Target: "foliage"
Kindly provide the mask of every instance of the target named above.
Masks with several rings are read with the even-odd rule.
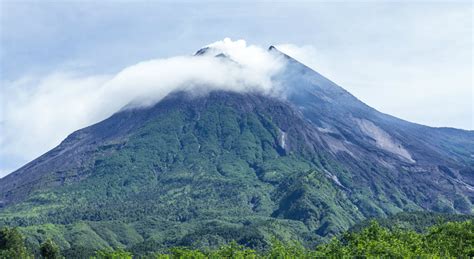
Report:
[[[215,250],[205,251],[183,248],[172,248],[169,253],[156,253],[151,256],[155,258],[306,258],[327,257],[331,258],[354,257],[367,257],[371,258],[378,257],[403,258],[416,257],[472,257],[474,253],[474,226],[471,220],[461,222],[449,222],[431,227],[424,233],[418,233],[412,230],[390,229],[382,227],[374,220],[359,232],[347,232],[340,238],[333,238],[327,243],[316,246],[315,250],[306,248],[296,242],[284,243],[276,239],[272,240],[272,246],[267,251],[260,253],[232,242]]]
[[[383,218],[375,218],[362,221],[351,227],[348,231],[354,232],[358,232],[367,227],[375,220],[382,226],[386,228],[392,229],[399,228],[409,230],[413,230],[420,233],[426,231],[428,227],[435,225],[439,225],[448,222],[457,222],[470,220],[474,219],[473,215],[459,214],[450,214],[440,213],[421,211],[416,211],[414,212],[403,212]]]
[[[271,245],[267,250],[257,251],[241,245],[234,241],[216,248],[194,249],[186,247],[173,247],[161,252],[149,253],[141,256],[145,258],[192,258],[196,259],[213,258],[306,258],[327,257],[331,258],[354,257],[389,257],[393,258],[422,257],[474,257],[474,223],[470,220],[460,222],[449,222],[433,226],[423,233],[418,233],[412,230],[392,229],[383,227],[376,221],[371,221],[369,225],[356,232],[346,232],[340,238],[335,237],[328,242],[317,246],[313,249],[309,249],[294,241],[283,242],[275,238],[271,240]],[[29,257],[22,243],[22,235],[15,229],[4,228],[2,232],[2,248],[0,252],[1,257]],[[132,258],[134,254],[121,248],[114,250],[109,248],[96,251],[90,258],[99,259],[111,259]],[[56,245],[50,240],[46,240],[41,246],[41,253],[44,258],[59,258],[59,252]],[[82,258],[87,256],[74,256]]]
[[[474,225],[472,221],[466,221],[464,222],[450,222],[432,227],[429,231],[426,237],[429,244],[427,248],[432,254],[438,254],[443,257],[463,257],[465,256],[474,257]]]
[[[41,244],[40,248],[40,252],[42,257],[48,259],[52,259],[61,258],[60,254],[60,250],[58,246],[50,239],[47,240]]]
[[[19,232],[17,228],[2,228],[0,231],[0,258],[28,258],[32,257],[25,246],[24,239],[20,232]]]
[[[344,235],[342,239],[333,239],[327,244],[321,245],[316,248],[319,255],[324,256],[357,256],[380,257],[414,257],[418,256],[437,257],[465,257],[474,255],[474,226],[473,221],[469,220],[464,222],[450,222],[430,227],[426,233],[418,233],[412,230],[406,230],[396,229],[392,230],[380,226],[376,221],[372,221],[369,226],[363,229],[359,232],[349,232]]]
[[[130,259],[132,258],[132,254],[122,249],[119,249],[115,250],[102,250],[96,251],[95,256],[91,257],[94,259]]]
[[[231,242],[231,243],[220,247],[220,248],[215,251],[213,251],[208,254],[208,257],[213,258],[255,258],[256,254],[255,250],[249,249],[241,245],[239,245],[234,241]]]

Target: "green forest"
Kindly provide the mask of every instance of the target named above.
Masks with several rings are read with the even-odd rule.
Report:
[[[385,227],[386,220],[373,220],[363,223],[358,227],[317,246],[313,248],[306,248],[297,242],[284,242],[274,239],[267,249],[259,251],[248,248],[234,241],[214,249],[194,249],[186,247],[171,247],[164,251],[150,252],[140,255],[135,255],[131,252],[121,248],[105,250],[91,251],[86,248],[78,249],[74,251],[61,251],[58,245],[51,239],[44,240],[40,247],[28,247],[19,228],[9,228],[5,227],[0,230],[0,258],[7,258],[153,258],[304,258],[327,257],[416,257],[420,256],[427,257],[451,257],[466,258],[474,256],[474,225],[472,220],[458,221],[450,221],[436,224],[427,228],[421,232],[395,224]]]

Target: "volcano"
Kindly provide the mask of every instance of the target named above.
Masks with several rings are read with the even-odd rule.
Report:
[[[430,211],[448,213],[472,214],[474,199],[474,132],[450,128],[434,128],[405,121],[380,112],[363,103],[344,89],[271,45],[268,52],[285,60],[285,68],[273,77],[280,84],[284,94],[274,96],[255,91],[239,92],[215,90],[200,94],[184,91],[173,92],[152,106],[121,110],[103,121],[72,133],[60,145],[0,180],[0,225],[23,226],[31,243],[44,239],[44,235],[52,235],[62,248],[88,248],[124,247],[141,251],[178,245],[201,247],[215,246],[233,240],[254,248],[262,248],[274,237],[284,240],[297,240],[306,245],[312,245],[341,232],[366,218],[387,216],[406,211]],[[198,51],[195,55],[212,55],[217,58],[230,59],[227,55],[206,48]]]

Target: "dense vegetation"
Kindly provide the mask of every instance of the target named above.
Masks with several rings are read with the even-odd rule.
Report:
[[[267,249],[274,238],[286,242],[298,242],[307,247],[311,247],[345,231],[358,222],[367,218],[391,215],[403,211],[425,210],[421,202],[432,199],[425,191],[435,188],[420,181],[417,192],[401,190],[411,186],[398,181],[409,175],[416,175],[403,170],[392,172],[370,160],[353,161],[346,157],[336,160],[321,143],[311,139],[316,133],[308,130],[309,126],[286,103],[258,96],[231,95],[226,93],[213,95],[208,98],[188,100],[170,99],[150,109],[120,113],[105,122],[71,135],[57,153],[67,153],[67,143],[73,143],[72,156],[59,159],[56,163],[77,165],[54,168],[40,183],[47,185],[56,180],[54,187],[28,192],[28,197],[23,201],[0,208],[0,226],[19,227],[32,248],[49,239],[54,240],[61,250],[74,254],[79,249],[102,250],[123,247],[138,255],[179,246],[216,249],[234,240],[239,244],[260,251]],[[456,204],[446,199],[442,211],[455,212],[461,203],[469,208],[470,204],[461,196]],[[123,133],[123,127],[135,127],[131,132]],[[350,167],[340,161],[357,163]]]
[[[187,107],[182,103],[166,113],[159,112],[125,139],[105,144],[96,148],[91,161],[81,163],[81,182],[65,182],[63,186],[33,193],[24,202],[0,209],[0,226],[23,226],[29,242],[39,244],[39,240],[50,238],[56,239],[60,248],[67,249],[79,240],[86,246],[96,249],[124,246],[144,250],[148,247],[192,246],[197,247],[217,247],[233,240],[255,249],[263,249],[274,236],[284,241],[296,240],[307,245],[313,245],[321,241],[322,236],[338,234],[365,217],[347,197],[348,192],[341,189],[327,174],[338,174],[344,170],[322,152],[315,157],[285,150],[281,145],[279,128],[269,109],[279,109],[278,116],[287,119],[296,120],[282,104],[271,103],[252,114],[215,102],[206,107]],[[294,150],[304,151],[304,138],[292,141]],[[361,195],[356,197],[359,203],[370,204],[370,199]],[[350,179],[341,174],[339,181],[349,187]],[[60,174],[80,174],[66,171]]]
[[[284,243],[275,239],[267,249],[261,251],[257,251],[241,245],[234,241],[214,249],[192,249],[184,247],[173,247],[160,252],[150,252],[139,257],[144,258],[301,258],[358,256],[375,257],[412,257],[416,256],[439,257],[474,257],[474,224],[471,220],[456,222],[448,222],[430,227],[421,233],[411,230],[404,230],[400,228],[384,228],[376,221],[370,221],[369,225],[355,232],[346,232],[341,237],[332,239],[328,242],[317,246],[313,249],[308,249],[297,242],[288,242]],[[65,256],[69,258],[82,258],[86,257],[97,258],[132,258],[132,252],[121,249],[111,250],[113,249],[94,251],[86,249],[79,249],[72,253],[68,251],[60,251],[55,243],[49,239],[44,241],[36,255],[45,258],[61,258]],[[3,228],[0,232],[0,258],[22,258],[33,257],[34,253],[26,247],[24,240],[18,229]]]
[[[459,222],[471,220],[474,220],[474,215],[456,214],[452,214],[438,213],[418,211],[419,212],[403,212],[387,217],[371,219],[368,219],[358,223],[350,228],[348,232],[358,232],[367,227],[371,224],[373,220],[376,220],[379,225],[385,228],[392,230],[402,229],[403,230],[412,230],[416,232],[421,233],[427,230],[431,226],[443,224],[449,222]]]

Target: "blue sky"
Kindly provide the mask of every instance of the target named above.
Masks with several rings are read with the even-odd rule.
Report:
[[[432,126],[446,126],[473,130],[473,77],[472,73],[473,45],[473,7],[471,1],[430,2],[339,2],[335,3],[290,1],[277,3],[263,2],[258,3],[230,1],[201,1],[182,3],[147,1],[121,1],[96,3],[92,1],[0,1],[0,100],[3,104],[17,93],[12,89],[21,85],[25,90],[20,93],[28,97],[28,90],[35,91],[36,83],[60,72],[101,80],[101,75],[113,75],[124,68],[142,61],[194,53],[200,47],[227,37],[234,39],[245,39],[248,43],[261,46],[280,45],[310,66],[348,90],[361,100],[383,112],[411,121]],[[57,140],[37,146],[34,152],[21,152],[21,148],[0,151],[0,177],[8,173],[58,144]],[[0,133],[8,130],[7,118],[14,113],[11,108],[1,105],[0,110]],[[28,128],[28,114],[19,114],[14,116],[24,116],[24,126]],[[32,125],[31,131],[41,131]]]

